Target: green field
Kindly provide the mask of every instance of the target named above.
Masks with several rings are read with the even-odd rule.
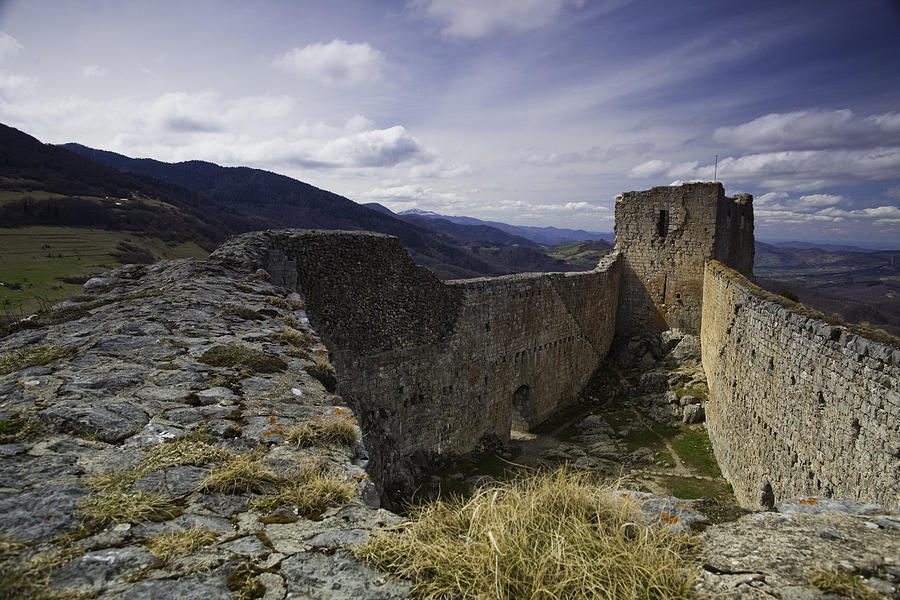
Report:
[[[58,227],[26,227],[13,229],[0,228],[0,280],[4,285],[0,287],[0,317],[26,315],[80,292],[81,288],[79,281],[118,266],[119,262],[114,256],[120,243],[124,242],[145,249],[157,259],[191,257],[204,258],[208,253],[193,242],[171,245],[155,238],[143,237],[130,232]]]
[[[576,242],[547,247],[544,248],[546,253],[554,258],[559,259],[587,270],[594,268],[599,262],[603,256],[609,253],[610,249],[609,245],[601,241],[598,242],[587,241],[583,242]]]

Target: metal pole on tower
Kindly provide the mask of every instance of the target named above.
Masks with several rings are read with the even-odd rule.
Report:
[[[716,153],[715,158],[714,177],[713,181],[716,181],[717,179],[717,162],[718,156]]]

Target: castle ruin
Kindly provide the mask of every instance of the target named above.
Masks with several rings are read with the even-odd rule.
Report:
[[[900,498],[900,351],[784,309],[751,283],[754,245],[751,196],[726,197],[720,183],[695,183],[623,194],[616,201],[615,250],[590,272],[532,274],[443,282],[412,260],[396,238],[372,233],[285,230],[249,233],[227,241],[210,259],[244,270],[266,269],[276,283],[298,291],[305,297],[310,318],[332,352],[342,396],[352,402],[367,436],[371,472],[384,491],[410,489],[435,460],[472,451],[486,438],[508,439],[511,427],[534,427],[574,398],[610,350],[614,336],[653,335],[670,328],[700,335],[704,366],[710,385],[707,426],[716,456],[741,505],[760,509],[789,496],[815,494],[876,502],[896,507]]]

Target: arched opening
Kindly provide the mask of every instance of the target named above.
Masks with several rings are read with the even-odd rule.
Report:
[[[523,438],[532,437],[529,433],[530,424],[530,420],[533,416],[533,403],[531,389],[529,385],[523,384],[513,393],[511,411],[510,436],[513,438]]]
[[[774,492],[770,483],[766,482],[763,486],[760,497],[760,503],[763,508],[770,510],[774,508],[775,502]]]

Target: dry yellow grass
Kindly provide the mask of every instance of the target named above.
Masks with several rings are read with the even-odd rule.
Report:
[[[175,557],[188,555],[200,548],[211,544],[216,541],[219,535],[217,532],[197,527],[188,530],[158,535],[147,538],[143,544],[155,555],[165,562]]]
[[[97,525],[101,525],[111,522],[138,522],[146,520],[165,520],[173,518],[181,512],[173,503],[163,497],[155,494],[147,494],[140,491],[136,492],[118,491],[114,490],[90,496],[80,504],[81,510],[87,521]]]
[[[830,571],[822,570],[813,574],[809,580],[812,585],[827,593],[837,594],[851,600],[877,600],[883,596],[874,589],[863,584],[858,576],[847,572],[834,570]]]
[[[286,430],[284,437],[286,441],[296,444],[301,447],[314,445],[320,443],[334,443],[347,446],[355,444],[359,439],[359,432],[355,420],[348,415],[341,414],[325,419],[305,422]]]
[[[205,491],[218,492],[230,494],[249,492],[264,492],[279,481],[279,477],[262,466],[262,456],[258,451],[244,454],[234,455],[221,467],[211,472],[205,479],[200,488]]]
[[[514,600],[521,599],[667,599],[689,598],[694,575],[694,538],[688,535],[675,535],[662,528],[641,525],[635,504],[592,482],[587,475],[561,470],[481,489],[468,500],[435,501],[415,510],[408,525],[378,535],[355,551],[372,564],[413,581],[415,595],[426,599],[449,598]]]
[[[47,364],[59,358],[68,357],[75,353],[74,347],[60,345],[46,344],[44,345],[30,346],[18,349],[0,356],[0,374],[5,374],[24,369],[31,366]]]
[[[251,508],[267,512],[278,506],[285,505],[296,509],[299,514],[306,516],[319,513],[329,506],[345,504],[350,498],[354,489],[353,485],[338,478],[319,466],[309,466],[300,469],[280,482],[279,491],[276,495],[263,497],[251,504]]]

